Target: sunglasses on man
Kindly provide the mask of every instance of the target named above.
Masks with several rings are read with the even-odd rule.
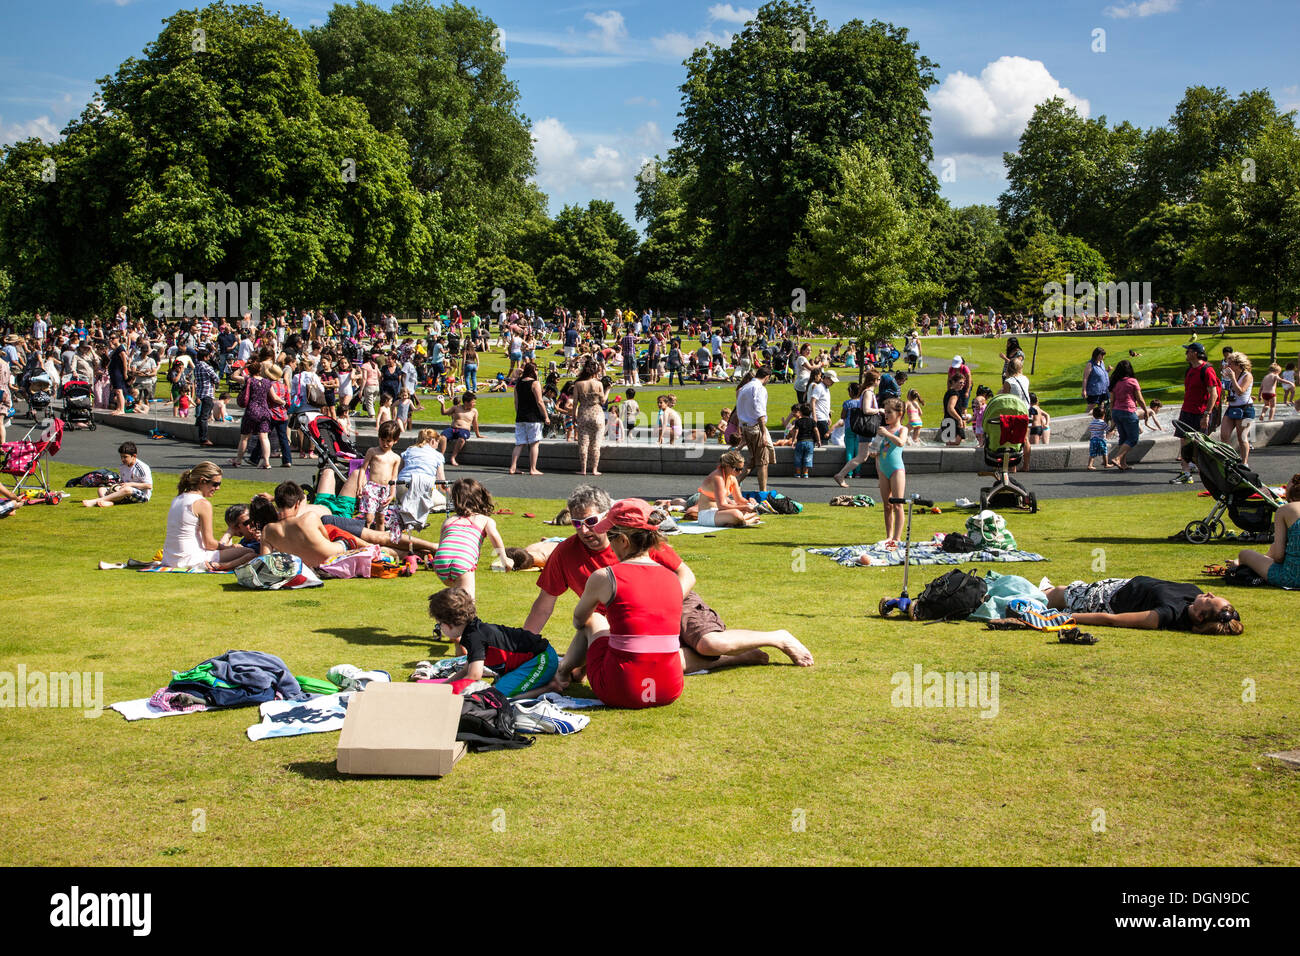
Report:
[[[571,524],[576,528],[581,528],[585,527],[589,529],[593,528],[602,520],[606,517],[607,512],[601,512],[601,513],[580,519],[570,518]]]

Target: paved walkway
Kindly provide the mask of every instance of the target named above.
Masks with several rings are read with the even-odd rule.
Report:
[[[135,433],[103,425],[95,431],[67,431],[58,462],[86,467],[117,466],[116,447],[123,441],[135,441],[145,462],[157,472],[178,473],[208,458],[222,464],[230,457],[231,449],[201,449],[191,444],[165,439],[150,441]],[[1043,500],[1158,492],[1195,493],[1201,485],[1168,485],[1177,468],[1172,461],[1138,463],[1128,473],[1073,471],[1022,474],[1023,482]],[[498,496],[562,500],[583,477],[557,472],[537,477],[508,475],[503,467],[448,469],[448,478],[474,476]],[[683,496],[694,491],[697,485],[689,476],[610,474],[598,480],[614,497],[636,496],[653,497]],[[970,473],[917,474],[907,489],[944,502],[960,497],[977,499],[980,486],[989,480]],[[1283,484],[1300,469],[1300,445],[1258,449],[1252,456],[1252,464],[1270,484]],[[843,491],[827,477],[798,480],[787,477],[772,481],[772,487],[804,502],[826,502]],[[230,477],[274,483],[291,478],[298,481],[314,480],[314,462],[303,460],[289,469],[280,468],[277,455],[273,470],[261,471],[247,467],[226,470]],[[850,481],[850,491],[880,498],[876,479]],[[757,487],[752,477],[745,482],[746,490]]]

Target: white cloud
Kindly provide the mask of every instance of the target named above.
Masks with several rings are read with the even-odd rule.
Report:
[[[958,70],[948,75],[929,98],[936,155],[962,152],[978,155],[1000,155],[1003,150],[1014,150],[1020,136],[1038,104],[1058,95],[1085,117],[1091,113],[1089,101],[1074,94],[1055,79],[1042,62],[1015,56],[1004,56],[986,65],[977,78]]]
[[[1125,4],[1107,6],[1103,11],[1103,15],[1117,19],[1141,18],[1177,11],[1179,0],[1142,0],[1138,2],[1132,0]]]
[[[708,11],[711,21],[722,21],[743,24],[755,18],[757,14],[755,10],[733,7],[730,3],[725,4],[713,4]]]
[[[622,105],[629,106],[645,106],[653,109],[659,107],[659,101],[655,98],[649,98],[638,95],[624,100]]]
[[[1090,103],[1059,83],[1041,61],[1014,56],[1004,56],[990,63],[975,77],[960,71],[949,74],[929,97],[934,155],[932,169],[944,190],[952,189],[953,183],[980,182],[1001,185],[1006,177],[1001,154],[1018,149],[1019,139],[1038,104],[1058,96],[1085,117],[1090,116]]]
[[[537,169],[535,181],[545,192],[557,198],[573,190],[589,197],[606,198],[630,194],[634,188],[636,176],[647,161],[657,154],[664,155],[669,144],[655,123],[647,121],[630,132],[573,133],[557,118],[548,117],[533,125],[532,133]]]
[[[623,16],[619,11],[609,10],[602,13],[595,13],[589,12],[584,15],[585,20],[592,23],[596,26],[596,30],[589,31],[588,36],[592,38],[599,48],[607,52],[618,52],[624,39],[628,36]]]
[[[49,116],[43,115],[29,121],[14,123],[5,123],[0,116],[0,144],[14,144],[32,137],[36,137],[48,143],[52,143],[59,140],[61,133]]]
[[[1300,85],[1293,85],[1282,88],[1282,91],[1287,99],[1280,108],[1281,112],[1300,111]]]
[[[723,47],[729,46],[736,34],[729,32],[716,33],[706,29],[696,33],[693,37],[681,32],[672,32],[656,37],[651,38],[650,42],[653,49],[658,53],[679,60],[687,58],[697,49],[710,42]]]

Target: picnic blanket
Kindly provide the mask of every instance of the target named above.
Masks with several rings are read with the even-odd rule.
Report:
[[[972,562],[994,562],[1001,563],[1046,561],[1045,556],[1024,550],[1000,551],[983,550],[964,553],[946,553],[936,544],[926,542],[912,545],[910,553],[910,565],[956,565]],[[855,545],[830,548],[810,548],[809,553],[831,557],[839,564],[850,567],[873,566],[902,566],[904,558],[904,548],[886,549],[883,541],[870,545]],[[865,555],[868,559],[866,566],[861,563],[860,558]]]
[[[676,531],[664,532],[669,535],[678,534],[713,534],[720,531],[742,530],[740,527],[724,527],[702,526],[695,522],[690,522],[678,521]]]
[[[234,571],[210,571],[202,567],[178,568],[163,566],[138,568],[138,572],[157,573],[209,574],[234,574]]]
[[[255,741],[269,738],[338,731],[342,729],[349,701],[354,691],[316,697],[306,701],[269,701],[261,704],[259,710],[261,722],[249,727],[246,732],[249,739]]]

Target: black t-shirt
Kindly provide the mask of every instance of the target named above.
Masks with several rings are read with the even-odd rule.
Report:
[[[466,627],[461,638],[461,643],[466,652],[468,664],[480,660],[488,667],[500,673],[507,673],[545,651],[549,646],[549,642],[536,633],[520,628],[485,623],[475,617]]]
[[[815,421],[810,417],[801,417],[792,423],[796,441],[815,441],[818,434]]]
[[[221,352],[229,352],[234,350],[237,343],[237,338],[231,331],[223,331],[217,335],[217,343],[218,347]]]
[[[1153,610],[1157,612],[1159,627],[1191,630],[1192,625],[1188,611],[1193,600],[1203,592],[1195,584],[1171,582],[1146,576],[1137,576],[1118,589],[1111,598],[1110,605],[1114,613],[1140,612]]]

